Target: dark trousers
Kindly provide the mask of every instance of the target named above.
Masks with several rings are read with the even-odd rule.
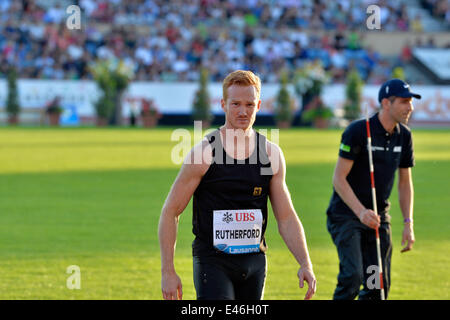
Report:
[[[337,278],[338,282],[334,294],[333,299],[338,300],[353,300],[359,295],[360,300],[380,300],[380,290],[374,287],[375,271],[373,266],[378,266],[375,230],[368,227],[363,224],[356,218],[336,218],[328,215],[327,226],[337,250],[339,259],[339,273]],[[383,281],[386,299],[388,294],[390,286],[390,270],[392,251],[392,241],[390,223],[387,221],[382,221],[379,229],[383,270]],[[362,290],[359,289],[363,285]]]
[[[198,300],[261,300],[263,296],[266,274],[266,255],[262,254],[236,255],[223,254],[203,257],[193,256],[193,267],[194,283]]]

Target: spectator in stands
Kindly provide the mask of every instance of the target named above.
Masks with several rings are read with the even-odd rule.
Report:
[[[414,32],[419,33],[423,32],[423,27],[421,17],[419,13],[417,14],[416,14],[414,18],[410,23],[410,30]]]
[[[412,58],[412,52],[411,45],[409,40],[407,40],[401,51],[401,56],[400,56],[402,65],[403,64],[406,64],[410,62]]]
[[[68,30],[65,26],[66,11],[58,1],[23,1],[1,0],[0,5],[0,62],[16,65],[22,77],[58,79],[84,79],[92,77],[85,66],[92,60],[116,58],[126,59],[135,66],[136,79],[155,81],[196,81],[196,72],[201,64],[211,67],[210,77],[219,81],[234,67],[248,68],[260,74],[263,81],[278,81],[277,74],[284,66],[293,71],[307,60],[321,59],[324,65],[338,82],[343,79],[350,64],[358,66],[361,71],[368,75],[378,66],[378,59],[367,58],[376,53],[365,48],[358,33],[365,25],[367,1],[312,1],[286,0],[282,1],[262,0],[173,0],[169,2],[162,0],[78,0],[86,19],[81,32]],[[384,0],[373,0],[381,9],[381,21],[384,30],[421,32],[425,29],[420,16],[416,15],[411,19],[407,13],[405,2],[388,2]],[[433,15],[450,22],[450,12],[448,0],[421,0],[424,5]],[[306,29],[325,31],[325,35],[318,36],[302,32]]]

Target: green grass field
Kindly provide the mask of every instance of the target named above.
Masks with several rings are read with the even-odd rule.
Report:
[[[135,129],[59,128],[4,128],[0,129],[0,299],[161,299],[159,248],[157,237],[157,225],[162,204],[180,166],[171,162],[171,150],[179,141],[171,141],[172,128],[160,128],[151,130]],[[416,243],[412,252],[400,254],[402,223],[395,187],[391,196],[392,208],[391,213],[394,244],[391,299],[450,299],[450,220],[448,215],[450,170],[450,130],[413,130],[416,155],[416,166],[413,170],[415,190],[415,225]],[[279,140],[287,161],[287,182],[296,209],[303,223],[318,283],[315,299],[330,299],[334,290],[338,268],[337,254],[325,226],[326,216],[325,211],[332,191],[331,179],[336,159],[341,130],[318,131],[303,129],[281,130]],[[267,233],[268,251],[268,274],[264,299],[303,299],[306,289],[299,290],[296,272],[298,267],[278,234],[275,220],[271,212]],[[176,269],[182,279],[185,299],[196,299],[192,278],[191,233],[191,204],[181,216],[176,253]],[[81,270],[81,290],[69,290],[66,286],[66,267],[77,264]]]

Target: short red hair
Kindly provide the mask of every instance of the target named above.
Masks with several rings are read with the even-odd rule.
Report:
[[[260,78],[251,71],[241,70],[236,70],[228,75],[223,82],[223,98],[225,102],[227,99],[227,90],[230,86],[234,85],[245,86],[255,86],[257,93],[259,99],[261,88],[261,82]]]

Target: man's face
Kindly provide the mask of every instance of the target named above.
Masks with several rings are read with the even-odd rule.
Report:
[[[389,99],[389,113],[393,120],[400,123],[407,124],[411,115],[411,114],[414,109],[412,102],[412,98],[395,97],[395,99]]]
[[[222,99],[221,102],[222,108],[226,115],[226,122],[235,129],[241,129],[246,130],[252,127],[256,117],[256,113],[260,108],[261,101],[259,99],[256,89],[253,85],[247,86],[233,85],[227,88],[228,97],[226,101]]]

